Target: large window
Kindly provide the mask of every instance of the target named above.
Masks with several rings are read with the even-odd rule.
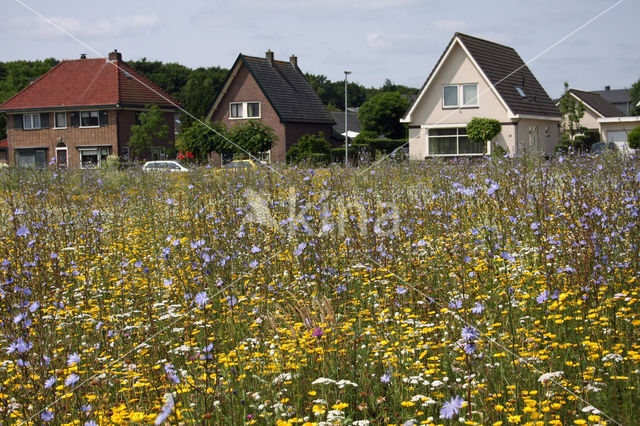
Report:
[[[39,149],[16,149],[16,155],[17,165],[20,167],[37,167],[42,168],[46,167],[47,163],[47,156],[46,154],[47,150],[43,148]]]
[[[23,117],[23,129],[27,130],[40,129],[41,127],[41,115],[39,114],[24,114]]]
[[[260,118],[260,102],[236,102],[234,103],[230,103],[230,118],[236,119],[251,118]]]
[[[54,127],[60,129],[65,128],[67,127],[66,112],[55,112],[54,115]]]
[[[467,136],[465,128],[442,128],[440,129],[429,129],[428,141],[429,155],[435,156],[480,155],[487,153],[487,143],[472,143]]]
[[[478,85],[474,83],[475,84],[447,85],[443,86],[443,107],[446,108],[469,107],[474,107],[478,106]]]
[[[100,123],[99,116],[99,111],[80,111],[80,127],[99,127]]]
[[[105,162],[108,156],[110,151],[110,147],[99,147],[95,148],[85,148],[79,149],[80,159],[80,168],[95,168],[100,166],[102,162]]]

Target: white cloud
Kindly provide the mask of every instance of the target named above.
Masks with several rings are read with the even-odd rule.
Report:
[[[162,20],[155,14],[139,15],[121,16],[111,20],[100,20],[92,22],[71,17],[53,17],[45,19],[36,17],[22,18],[15,18],[9,22],[9,27],[15,32],[26,37],[38,39],[61,38],[68,36],[61,29],[76,37],[98,38],[111,37],[134,34],[160,26]]]
[[[366,45],[373,50],[381,50],[402,49],[403,45],[410,40],[410,36],[407,34],[399,34],[395,33],[391,34],[379,30],[377,31],[366,35]]]
[[[437,30],[444,31],[449,33],[462,32],[468,28],[468,24],[466,22],[459,20],[439,20],[435,22],[434,26]]]

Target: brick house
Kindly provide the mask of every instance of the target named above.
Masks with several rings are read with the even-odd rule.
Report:
[[[115,50],[106,58],[87,59],[84,55],[78,60],[63,61],[27,87],[0,105],[0,112],[7,114],[8,163],[20,166],[35,166],[42,167],[53,161],[62,167],[81,168],[97,167],[112,153],[128,160],[129,152],[128,142],[131,136],[131,126],[137,122],[138,115],[148,105],[158,105],[169,128],[168,137],[162,140],[154,140],[146,158],[158,158],[166,149],[174,146],[174,126],[177,101],[154,84],[140,75],[122,60],[121,54]]]
[[[207,120],[221,121],[229,128],[248,120],[258,120],[273,129],[278,139],[265,158],[273,162],[283,162],[289,148],[302,136],[307,133],[316,134],[321,131],[329,140],[335,122],[320,99],[311,87],[299,67],[295,56],[291,56],[289,62],[276,60],[272,51],[267,51],[265,58],[252,57],[240,54],[231,69],[207,116]],[[214,154],[210,160],[220,165],[220,155]]]

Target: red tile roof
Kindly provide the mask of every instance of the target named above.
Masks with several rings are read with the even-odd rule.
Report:
[[[109,61],[104,58],[74,60],[61,62],[41,77],[11,98],[0,105],[0,111],[54,108],[129,105],[143,106],[147,104],[155,104],[169,106],[179,104],[176,100],[153,83],[143,77],[123,61]]]
[[[8,148],[8,141],[5,137],[5,139],[0,140],[0,148]]]

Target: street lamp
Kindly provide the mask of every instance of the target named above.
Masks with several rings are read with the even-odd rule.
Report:
[[[348,115],[347,102],[348,98],[347,89],[347,78],[350,73],[351,75],[351,71],[344,71],[345,77],[345,106],[344,110],[345,114],[345,168],[348,167]]]

